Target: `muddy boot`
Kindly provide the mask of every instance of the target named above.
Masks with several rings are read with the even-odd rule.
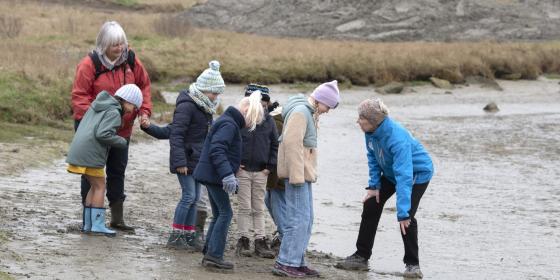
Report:
[[[420,269],[419,265],[406,265],[405,272],[404,270],[403,277],[406,278],[423,278],[423,274]]]
[[[124,221],[123,214],[123,201],[121,200],[119,201],[113,202],[111,206],[111,221],[110,226],[113,228],[130,233],[135,233],[135,232],[134,228],[126,225]]]
[[[369,270],[368,265],[368,260],[365,258],[360,256],[356,253],[354,253],[354,254],[348,257],[343,260],[338,262],[335,266],[337,268],[347,270],[356,270],[365,271]]]
[[[204,232],[205,224],[208,214],[206,211],[197,211],[196,224],[195,226],[197,235],[198,242],[201,244],[204,243]]]
[[[233,263],[223,260],[223,258],[221,259],[216,258],[209,255],[205,255],[202,261],[202,266],[207,267],[207,268],[221,272],[233,272],[234,267]]]
[[[106,227],[105,222],[105,213],[106,209],[104,208],[94,208],[92,207],[90,211],[91,211],[91,218],[92,224],[91,229],[91,233],[99,234],[103,234],[107,236],[114,237],[116,234],[116,232]]]
[[[176,249],[184,249],[186,246],[185,241],[182,230],[172,230],[169,237],[168,241],[166,245],[167,248]]]
[[[84,207],[83,210],[83,220],[81,233],[89,233],[91,230],[92,225],[91,214],[91,208],[89,207]]]
[[[239,256],[245,256],[249,257],[253,255],[252,254],[250,250],[250,240],[246,237],[241,237],[238,241],[236,245],[236,255]]]
[[[198,241],[196,232],[187,232],[184,234],[184,238],[189,250],[197,252],[202,252],[203,248],[203,244]]]
[[[264,258],[273,259],[275,256],[273,252],[269,249],[267,244],[265,238],[258,238],[260,239],[255,239],[255,251],[254,249],[256,256],[258,256]]]
[[[278,255],[280,250],[281,245],[281,241],[279,237],[280,236],[276,236],[272,239],[270,247],[272,251],[273,251],[275,255]]]

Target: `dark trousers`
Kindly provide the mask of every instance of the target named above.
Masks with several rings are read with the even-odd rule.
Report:
[[[374,197],[369,199],[364,203],[362,217],[358,238],[356,244],[357,250],[357,254],[367,259],[371,257],[375,237],[378,225],[383,209],[385,203],[395,192],[395,185],[384,177],[381,178],[380,199],[379,204]],[[418,239],[417,222],[414,217],[418,207],[421,198],[428,186],[429,182],[421,184],[417,184],[413,186],[411,197],[411,208],[409,211],[410,225],[406,230],[406,235],[401,234],[405,251],[403,262],[409,265],[419,265],[418,248]]]
[[[124,193],[124,186],[125,172],[128,161],[128,144],[126,148],[118,148],[110,147],[106,165],[106,194],[110,206],[115,202],[124,201],[126,197]],[[84,204],[88,193],[91,187],[85,176],[81,176],[81,191],[82,203]],[[80,121],[75,121],[75,129],[77,129]]]

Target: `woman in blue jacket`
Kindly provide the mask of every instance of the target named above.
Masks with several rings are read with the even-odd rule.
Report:
[[[364,100],[358,107],[359,117],[357,122],[365,134],[369,171],[369,182],[366,194],[363,201],[364,205],[358,238],[356,245],[358,251],[337,264],[337,268],[359,270],[367,270],[377,228],[385,202],[396,192],[397,216],[405,249],[405,254],[403,260],[406,266],[404,277],[423,277],[419,265],[417,231],[417,221],[414,217],[421,198],[428,186],[433,174],[433,167],[431,158],[420,142],[413,137],[404,127],[389,117],[387,108],[379,98]]]
[[[229,197],[237,191],[239,183],[236,176],[241,164],[242,146],[241,129],[245,127],[252,131],[263,121],[264,111],[261,102],[261,91],[255,91],[250,97],[246,97],[241,100],[237,107],[229,107],[213,124],[205,140],[199,162],[194,171],[193,175],[196,180],[207,187],[213,215],[206,237],[206,241],[203,251],[204,257],[202,261],[202,266],[223,270],[232,270],[234,266],[231,262],[225,261],[223,257],[227,239],[228,230],[233,214]]]

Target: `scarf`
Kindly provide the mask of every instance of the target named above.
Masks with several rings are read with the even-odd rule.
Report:
[[[197,105],[201,108],[207,113],[214,115],[216,112],[215,108],[215,104],[204,94],[195,86],[195,83],[192,83],[189,88],[189,95]]]
[[[112,70],[116,67],[120,66],[123,63],[127,61],[128,57],[128,51],[129,50],[125,49],[119,58],[118,58],[113,62],[108,58],[107,58],[105,54],[101,54],[101,56],[95,49],[94,52],[99,58],[101,62],[107,69]]]

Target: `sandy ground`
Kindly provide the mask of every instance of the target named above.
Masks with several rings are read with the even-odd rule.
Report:
[[[560,172],[558,166],[560,131],[560,97],[558,81],[543,79],[537,81],[499,82],[505,90],[500,92],[472,85],[455,89],[451,95],[430,86],[417,87],[403,94],[382,96],[391,110],[392,116],[408,127],[433,155],[436,173],[418,211],[421,265],[426,279],[558,279],[560,275],[560,245],[558,209]],[[168,141],[148,141],[132,145],[127,173],[127,191],[126,216],[130,224],[138,228],[135,235],[120,234],[115,238],[83,236],[77,230],[81,217],[78,176],[65,173],[64,159],[57,159],[47,166],[25,170],[21,173],[0,177],[0,270],[17,279],[263,279],[272,279],[270,271],[273,261],[250,258],[233,258],[231,248],[227,253],[236,265],[235,273],[226,276],[206,271],[199,265],[202,255],[169,250],[164,248],[175,205],[179,196],[179,186],[175,177],[168,173]],[[321,118],[319,136],[319,181],[314,185],[315,223],[310,249],[333,254],[309,253],[311,264],[322,272],[325,279],[396,279],[403,266],[401,260],[403,251],[395,215],[394,198],[387,202],[385,214],[381,221],[368,273],[344,272],[332,267],[336,259],[352,253],[359,225],[361,209],[360,202],[367,179],[367,167],[362,133],[355,123],[357,103],[366,97],[379,95],[370,88],[356,88],[343,92],[343,106]],[[223,96],[223,104],[232,104],[240,98],[241,87],[231,86]],[[283,87],[273,87],[273,98],[283,102],[296,91]],[[495,114],[487,114],[481,110],[489,101],[496,101],[501,111]],[[228,246],[233,246],[233,235]]]

